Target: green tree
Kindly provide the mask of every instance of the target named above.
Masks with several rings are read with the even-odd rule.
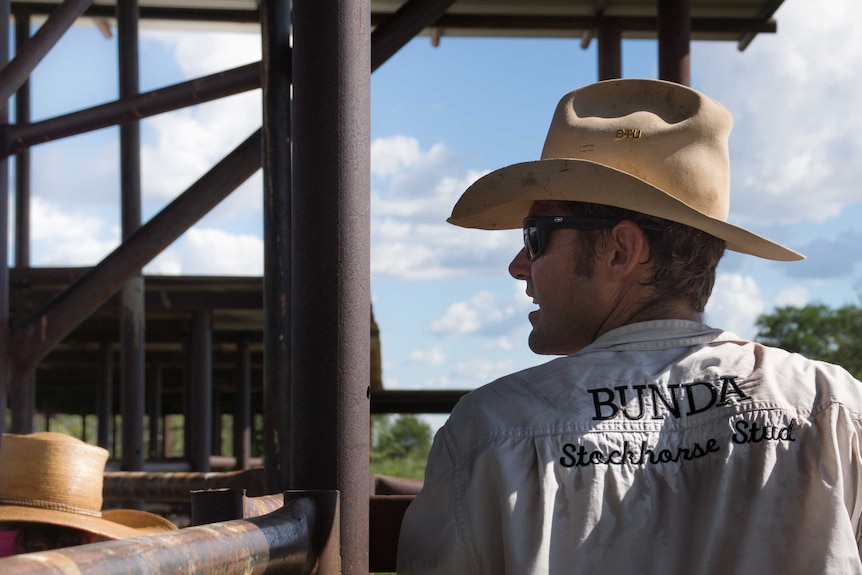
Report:
[[[374,429],[371,459],[371,469],[373,473],[418,479],[422,479],[431,443],[432,432],[430,426],[413,415],[400,415],[395,418],[388,416],[375,416],[374,421]]]
[[[821,304],[810,304],[803,307],[788,306],[777,308],[771,313],[761,315],[756,322],[758,332],[756,339],[768,345],[779,347],[808,357],[840,365],[846,369],[858,379],[862,377],[862,308],[855,305],[847,305],[834,309]]]

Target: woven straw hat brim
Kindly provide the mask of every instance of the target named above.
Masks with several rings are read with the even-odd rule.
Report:
[[[805,259],[802,254],[734,225],[707,215],[660,189],[637,177],[609,166],[583,159],[546,159],[515,164],[491,172],[478,180],[466,190],[454,207],[448,222],[462,227],[492,230],[521,228],[523,219],[527,216],[533,202],[543,200],[574,201],[602,204],[626,209],[678,222],[703,231],[726,241],[728,249],[772,260],[791,261]]]
[[[136,510],[120,510],[121,514],[109,511],[104,512],[102,518],[69,512],[12,505],[1,505],[0,510],[0,522],[28,522],[48,524],[77,529],[109,539],[122,539],[177,529],[170,521],[154,514]],[[117,521],[125,521],[131,525],[123,524]]]

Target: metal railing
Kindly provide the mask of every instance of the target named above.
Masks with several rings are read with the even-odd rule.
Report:
[[[6,575],[46,575],[60,573],[99,573],[105,575],[121,575],[145,573],[170,573],[178,575],[198,573],[243,574],[247,573],[301,575],[312,573],[338,573],[338,496],[336,492],[309,492],[305,493],[285,493],[283,506],[265,515],[186,528],[181,530],[129,539],[109,541],[43,552],[32,553],[0,559],[0,571]]]

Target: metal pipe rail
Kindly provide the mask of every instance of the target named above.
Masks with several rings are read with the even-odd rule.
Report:
[[[285,501],[284,507],[264,516],[216,523],[137,538],[103,542],[51,551],[26,554],[0,559],[0,571],[5,575],[56,575],[60,573],[99,573],[103,575],[126,575],[140,573],[170,573],[178,575],[199,573],[240,574],[273,574],[304,575],[312,573],[320,553],[316,535],[328,529],[326,510],[319,507],[320,501],[307,497]]]
[[[106,501],[136,500],[166,502],[189,502],[191,491],[226,488],[245,490],[251,496],[262,495],[264,490],[263,470],[259,468],[242,471],[201,473],[197,472],[104,472],[103,496]]]

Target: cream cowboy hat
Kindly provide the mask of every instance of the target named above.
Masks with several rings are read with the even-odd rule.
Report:
[[[143,511],[128,509],[101,511],[104,468],[109,455],[107,450],[61,433],[42,432],[27,435],[3,434],[0,443],[0,522],[36,522],[74,528],[110,539],[126,538],[178,529],[175,525],[161,516]]]
[[[539,200],[579,201],[619,207],[688,225],[726,241],[728,249],[769,259],[786,261],[804,259],[801,254],[727,222],[730,184],[728,138],[732,124],[731,114],[722,105],[697,91],[676,83],[645,79],[621,79],[598,82],[570,92],[559,103],[551,124],[540,160],[511,165],[487,174],[468,188],[454,207],[449,222],[462,227],[486,229],[519,229],[533,202]]]

